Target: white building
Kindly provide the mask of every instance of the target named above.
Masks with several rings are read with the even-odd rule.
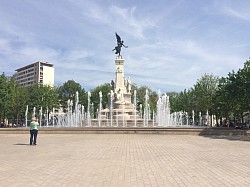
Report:
[[[16,72],[14,75],[15,80],[22,86],[30,86],[34,84],[48,85],[53,87],[54,85],[54,65],[47,62],[39,62],[39,61],[34,63],[15,70]]]

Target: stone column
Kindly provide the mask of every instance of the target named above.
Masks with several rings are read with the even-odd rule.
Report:
[[[115,92],[117,95],[118,91],[121,95],[121,93],[125,93],[126,89],[124,83],[124,60],[122,56],[117,56],[115,61],[116,67],[116,72],[115,87]]]

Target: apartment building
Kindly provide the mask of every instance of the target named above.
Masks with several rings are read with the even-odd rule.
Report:
[[[47,62],[41,62],[39,61],[34,63],[15,70],[16,72],[14,75],[15,80],[18,81],[21,86],[29,86],[35,84],[49,85],[53,87],[54,85],[54,65]]]

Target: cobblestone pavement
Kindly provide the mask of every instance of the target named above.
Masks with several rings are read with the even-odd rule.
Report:
[[[154,187],[161,186],[165,187],[172,186],[212,186],[216,187],[233,186],[250,186],[250,141],[230,140],[230,139],[183,135],[130,134],[38,134],[38,146],[29,146],[29,134],[0,134],[0,158],[1,162],[0,171],[0,186],[20,186],[24,187],[29,186],[78,186],[117,187],[121,186],[134,187],[150,186]]]

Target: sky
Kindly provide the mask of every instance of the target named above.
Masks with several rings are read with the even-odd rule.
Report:
[[[121,54],[124,58],[125,78],[130,77],[133,84],[140,86],[147,86],[156,91],[169,92],[174,91],[179,92],[190,88],[205,74],[210,74],[221,77],[226,77],[228,73],[242,68],[245,61],[249,59],[250,55],[250,0],[244,0],[156,0],[52,0],[0,0],[0,73],[4,72],[8,76],[13,75],[17,69],[38,61],[47,62],[54,64],[55,70],[55,86],[59,86],[69,80],[73,80],[78,83],[87,91],[115,79],[115,60],[116,56],[112,50],[117,45],[116,41],[115,32],[119,34],[127,48],[122,48]]]

